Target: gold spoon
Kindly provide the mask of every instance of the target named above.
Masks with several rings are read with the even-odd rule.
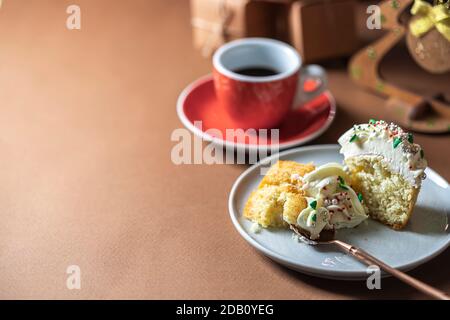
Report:
[[[410,276],[403,272],[391,267],[363,250],[359,248],[346,243],[340,240],[334,239],[334,233],[326,232],[321,232],[321,240],[311,240],[306,232],[300,228],[292,224],[289,226],[300,238],[304,242],[311,245],[333,244],[337,246],[345,252],[350,254],[367,265],[377,265],[379,268],[418,290],[434,298],[444,300],[450,300],[450,298],[447,294],[420,281]]]

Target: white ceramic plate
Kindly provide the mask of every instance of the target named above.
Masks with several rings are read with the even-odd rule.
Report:
[[[250,231],[251,223],[242,217],[243,208],[249,195],[257,186],[262,178],[260,166],[267,167],[272,158],[278,156],[280,160],[292,160],[303,163],[314,162],[317,166],[330,162],[342,162],[343,158],[339,153],[339,147],[335,145],[318,145],[289,150],[268,158],[246,170],[237,180],[233,186],[229,198],[229,209],[232,221],[238,231],[253,247],[274,260],[292,269],[311,275],[327,278],[353,280],[367,278],[366,266],[333,246],[312,246],[296,241],[289,230],[270,230],[264,229],[257,234]],[[401,231],[395,231],[390,228],[370,219],[353,229],[346,229],[338,230],[336,238],[361,248],[394,267],[404,271],[409,270],[426,262],[445,250],[450,244],[450,234],[448,228],[448,217],[450,213],[450,191],[449,184],[435,172],[428,168],[426,172],[428,177],[423,183],[414,212],[407,226]]]

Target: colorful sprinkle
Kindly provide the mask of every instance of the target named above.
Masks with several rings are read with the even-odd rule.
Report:
[[[362,202],[363,201],[363,197],[361,193],[357,193],[359,194],[357,195],[360,202]]]
[[[344,179],[340,176],[338,178],[339,183],[339,187],[340,187],[345,190],[348,190],[348,188],[345,183]]]
[[[393,142],[393,147],[396,148],[397,148],[400,143],[402,142],[401,138],[397,137],[396,137]]]
[[[315,213],[312,217],[312,221],[316,222],[317,220],[317,216]]]
[[[376,122],[376,120],[374,119],[370,119],[369,121],[369,125],[370,124],[374,125]]]
[[[412,143],[414,142],[414,138],[412,133],[408,133],[408,140],[411,144]]]
[[[358,136],[355,134],[350,138],[349,142],[353,142],[358,139]]]
[[[312,209],[316,209],[317,205],[317,201],[315,200],[313,201],[309,204]]]

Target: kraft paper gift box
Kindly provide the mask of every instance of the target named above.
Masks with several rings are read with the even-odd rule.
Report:
[[[201,50],[202,55],[206,57],[211,56],[215,49],[224,43],[236,39],[246,37],[267,37],[289,42],[289,23],[288,19],[291,0],[191,0],[191,22],[193,30],[193,39],[194,47]]]
[[[289,18],[291,43],[300,53],[305,63],[318,62],[326,59],[335,58],[351,55],[358,47],[358,43],[356,30],[355,13],[356,0],[300,0],[291,5]]]
[[[355,11],[356,0],[206,0],[191,0],[191,21],[193,29],[193,38],[194,46],[199,49],[205,57],[210,56],[216,48],[224,43],[238,38],[249,37],[266,37],[278,39],[291,44],[299,51],[305,63],[310,63],[352,54],[358,47],[355,20]]]

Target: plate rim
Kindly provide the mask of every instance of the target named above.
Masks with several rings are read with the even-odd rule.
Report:
[[[190,93],[197,87],[213,79],[213,75],[210,73],[200,77],[192,82],[184,88],[178,97],[176,107],[177,115],[184,126],[196,136],[208,142],[211,142],[220,146],[232,149],[236,148],[242,150],[254,152],[258,151],[261,147],[259,145],[255,145],[236,143],[210,136],[203,131],[194,126],[192,122],[189,120],[184,111],[185,102]],[[323,126],[318,130],[307,136],[300,139],[296,139],[276,145],[264,145],[264,147],[273,150],[274,146],[278,146],[278,150],[284,150],[296,146],[305,144],[315,139],[320,136],[329,129],[335,118],[336,117],[337,109],[336,101],[329,89],[323,92],[328,98],[330,102],[330,112]]]
[[[278,153],[265,158],[248,168],[240,174],[233,184],[229,194],[228,203],[228,209],[233,225],[240,235],[252,246],[259,251],[273,260],[294,270],[312,276],[341,280],[360,280],[367,277],[367,273],[361,271],[325,270],[316,268],[303,264],[296,263],[282,255],[272,250],[265,247],[252,238],[246,230],[242,226],[238,220],[241,216],[238,209],[234,205],[234,201],[236,197],[237,190],[243,180],[251,173],[262,165],[266,164],[276,157],[280,159],[285,156],[292,154],[314,150],[339,149],[339,145],[335,144],[321,144],[295,148]],[[446,250],[450,245],[450,234],[447,241],[442,247],[430,254],[417,260],[400,266],[397,269],[404,271],[409,271],[431,260]],[[429,177],[435,183],[434,179],[438,178],[446,182],[448,189],[449,183],[435,171],[429,167],[425,170],[430,173]]]

